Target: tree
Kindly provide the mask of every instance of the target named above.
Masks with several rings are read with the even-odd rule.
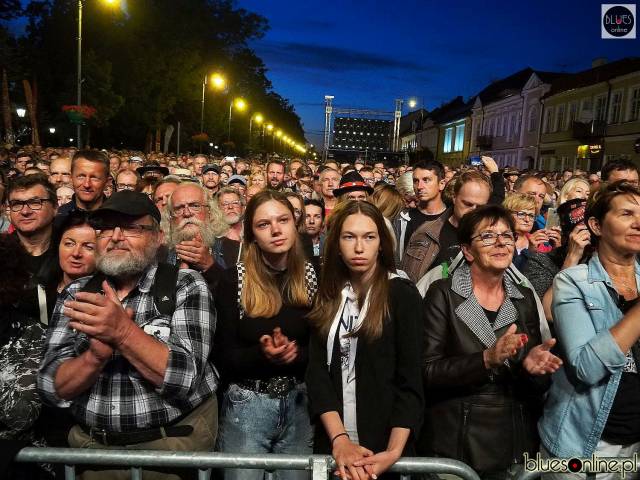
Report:
[[[212,138],[221,139],[227,125],[230,96],[243,95],[250,100],[252,110],[261,112],[291,134],[302,138],[303,131],[299,119],[291,105],[276,93],[267,77],[265,64],[249,47],[249,43],[261,39],[268,27],[267,20],[261,16],[237,7],[232,0],[137,0],[129,3],[127,12],[107,9],[101,2],[86,2],[83,13],[83,98],[98,109],[98,117],[93,128],[93,145],[111,145],[122,142],[127,146],[142,147],[146,138],[169,125],[181,120],[184,138],[199,132],[202,78],[216,69],[225,72],[232,85],[227,94],[206,93],[205,129]],[[51,0],[30,3],[27,8],[28,23],[27,34],[20,42],[22,64],[15,69],[22,71],[22,78],[38,79],[41,116],[53,119],[59,117],[60,105],[75,103],[75,67],[76,55],[75,36],[77,4],[75,0]],[[234,130],[234,139],[240,149],[248,140],[248,119],[246,128]]]

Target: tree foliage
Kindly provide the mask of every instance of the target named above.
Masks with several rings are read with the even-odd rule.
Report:
[[[259,111],[293,136],[304,138],[299,118],[290,104],[274,91],[263,62],[249,46],[250,42],[260,40],[269,27],[264,17],[237,7],[232,0],[127,0],[125,9],[110,7],[99,0],[86,0],[83,9],[83,101],[97,107],[98,113],[92,136],[94,145],[107,146],[122,144],[141,147],[147,134],[180,121],[185,139],[200,131],[200,113],[203,77],[215,71],[223,71],[229,80],[229,91],[222,93],[206,90],[205,131],[216,141],[226,141],[229,103],[234,96],[243,95],[250,103],[252,111]],[[28,22],[24,38],[19,39],[20,61],[10,65],[11,75],[37,78],[40,91],[41,116],[53,120],[60,117],[60,105],[75,103],[76,65],[77,0],[30,1],[25,10]],[[234,113],[232,125],[236,143],[247,143],[249,117]],[[13,2],[2,0],[2,6]]]

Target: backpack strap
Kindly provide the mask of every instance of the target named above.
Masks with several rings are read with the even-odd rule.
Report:
[[[160,314],[165,315],[172,316],[175,310],[176,300],[176,287],[179,269],[177,265],[162,262],[158,264],[153,284],[150,291],[154,300],[154,304],[158,310]],[[102,293],[102,283],[107,277],[101,273],[97,273],[89,279],[81,291],[92,293]]]
[[[106,276],[102,273],[98,272],[91,277],[85,285],[80,291],[84,292],[93,293],[103,293],[102,284],[103,281],[106,280]]]
[[[154,282],[151,288],[151,292],[154,299],[154,303],[160,314],[165,315],[172,316],[175,310],[176,302],[176,287],[179,269],[177,265],[166,263],[159,263],[156,272]]]

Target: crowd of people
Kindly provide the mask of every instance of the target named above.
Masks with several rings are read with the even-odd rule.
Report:
[[[467,463],[484,479],[510,479],[522,471],[524,457],[628,457],[640,451],[640,302],[640,195],[638,167],[629,161],[610,161],[597,174],[582,171],[540,172],[501,168],[485,155],[480,166],[450,167],[431,159],[401,166],[273,158],[219,158],[206,155],[171,155],[50,148],[0,152],[0,395],[0,469],[10,478],[62,478],[55,465],[12,464],[16,451],[27,445],[100,449],[207,451],[234,453],[331,454],[341,480],[376,480],[402,456],[447,457]],[[83,479],[127,478],[127,472],[100,465],[78,467]],[[188,470],[146,467],[144,479],[191,478]],[[217,473],[227,480],[262,479],[263,470],[227,469]],[[305,478],[307,472],[280,470],[278,479]],[[585,476],[560,472],[547,475],[554,480]]]

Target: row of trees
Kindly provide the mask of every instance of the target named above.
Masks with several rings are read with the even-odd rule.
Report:
[[[203,77],[214,71],[223,71],[229,82],[229,91],[225,93],[207,91],[204,130],[214,143],[221,145],[226,140],[229,103],[231,96],[241,95],[251,100],[251,110],[261,112],[281,128],[299,139],[305,138],[299,118],[288,101],[276,93],[266,75],[265,65],[250,47],[249,43],[263,37],[268,28],[267,20],[261,16],[236,7],[232,0],[128,0],[117,8],[109,7],[101,0],[83,0],[83,102],[96,108],[97,113],[90,123],[89,138],[92,146],[116,147],[121,146],[151,149],[167,126],[181,122],[183,139],[200,132],[200,113]],[[22,9],[19,0],[0,0],[0,66],[7,77],[7,92],[13,103],[28,105],[36,125],[69,125],[60,107],[75,103],[76,61],[77,0],[33,0]],[[234,114],[233,138],[240,150],[248,144],[248,117]],[[18,36],[8,22],[11,18],[26,22],[25,31]],[[4,101],[3,114],[5,133],[11,109]]]

